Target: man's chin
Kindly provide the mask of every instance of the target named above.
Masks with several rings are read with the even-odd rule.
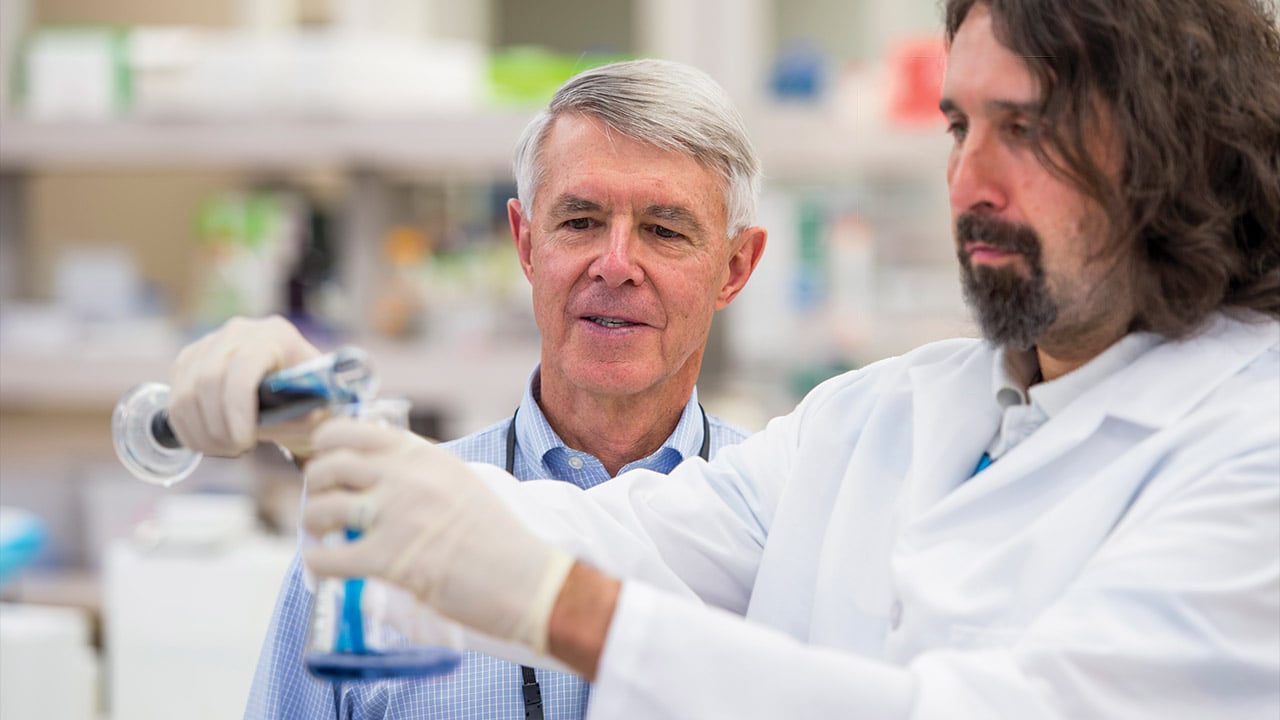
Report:
[[[608,362],[592,362],[586,367],[580,367],[576,373],[574,386],[596,395],[612,397],[622,397],[636,395],[649,389],[656,384],[655,373],[643,364],[632,361],[612,361]]]
[[[977,273],[966,276],[963,286],[965,300],[984,338],[994,344],[1020,350],[1035,346],[1037,338],[1050,328],[1057,316],[1057,308],[1044,291],[1032,282],[1010,273]]]
[[[1016,350],[1026,350],[1036,345],[1038,339],[1046,332],[1053,321],[1053,316],[1036,315],[1028,313],[1019,313],[1015,307],[1002,311],[989,308],[978,309],[970,307],[983,337],[993,344]]]

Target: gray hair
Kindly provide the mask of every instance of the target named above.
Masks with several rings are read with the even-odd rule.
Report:
[[[760,162],[749,139],[742,118],[723,89],[704,72],[677,62],[644,58],[591,68],[571,78],[556,92],[547,108],[537,114],[526,126],[516,147],[513,165],[518,197],[526,215],[531,213],[536,190],[540,188],[547,171],[540,153],[554,121],[565,114],[588,115],[632,140],[688,156],[718,174],[724,181],[727,232],[731,238],[750,225],[754,217],[761,180]]]

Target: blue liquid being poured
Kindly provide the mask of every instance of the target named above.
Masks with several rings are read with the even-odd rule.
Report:
[[[321,407],[352,405],[373,397],[377,383],[363,351],[350,347],[345,347],[296,366],[278,371],[264,378],[258,390],[259,424],[264,426],[299,417]]]
[[[398,678],[420,678],[440,676],[453,672],[460,664],[462,656],[458,651],[444,647],[407,647],[381,652],[351,653],[345,652],[307,653],[303,661],[309,672],[316,677],[330,681],[372,680]]]

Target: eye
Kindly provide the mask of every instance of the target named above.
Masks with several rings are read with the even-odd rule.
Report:
[[[958,120],[950,120],[946,128],[946,132],[952,136],[955,141],[962,141],[967,133],[967,125],[964,121]]]
[[[1042,128],[1036,118],[1029,118],[1010,119],[1004,126],[1004,132],[1013,140],[1022,143],[1036,142],[1041,134]]]
[[[563,222],[564,226],[574,230],[586,230],[590,229],[592,220],[589,218],[574,218]]]
[[[674,239],[682,237],[681,233],[671,230],[670,229],[660,225],[653,225],[652,228],[654,233],[660,237],[666,239]]]

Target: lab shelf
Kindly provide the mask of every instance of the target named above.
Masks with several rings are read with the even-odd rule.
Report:
[[[124,120],[104,122],[56,123],[9,120],[0,121],[0,169],[8,171],[35,171],[53,169],[184,167],[247,169],[294,169],[312,166],[356,167],[466,172],[496,177],[509,174],[512,148],[530,113],[514,111],[496,111],[479,113],[451,114],[412,119],[322,119],[242,118],[179,120]]]
[[[0,120],[0,170],[8,172],[117,168],[191,167],[289,170],[324,167],[462,174],[493,178],[509,178],[512,149],[533,111],[490,110],[399,119],[327,119],[247,118],[46,123],[15,119]],[[798,179],[943,170],[948,140],[940,128],[893,129],[856,123],[820,108],[770,107],[745,114],[769,179]]]

